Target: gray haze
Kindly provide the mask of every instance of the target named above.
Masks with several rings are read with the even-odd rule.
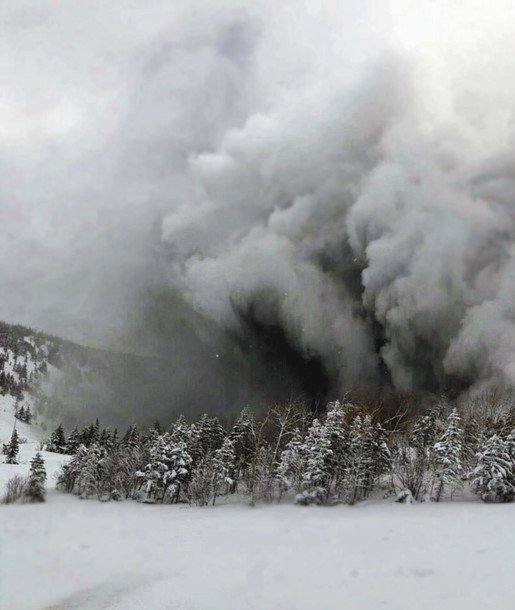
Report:
[[[0,295],[0,318],[28,324],[80,341],[169,358],[172,396],[187,384],[191,403],[209,401],[211,387],[219,387],[214,400],[226,404],[274,395],[274,386],[296,389],[308,373],[297,360],[319,362],[327,391],[359,386],[440,389],[452,382],[476,391],[515,384],[515,175],[513,2],[499,1],[490,9],[483,1],[285,2],[189,1],[65,2],[6,0],[0,6]]]

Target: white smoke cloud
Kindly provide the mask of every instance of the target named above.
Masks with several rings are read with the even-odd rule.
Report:
[[[396,387],[441,387],[454,376],[477,388],[515,383],[514,277],[515,191],[513,119],[515,51],[511,33],[515,7],[507,0],[490,7],[477,0],[326,2],[165,1],[58,4],[49,1],[7,0],[1,5],[0,190],[0,317],[30,323],[73,338],[104,342],[118,334],[148,287],[167,285],[197,312],[233,334],[246,332],[240,316],[251,310],[261,323],[280,326],[297,351],[321,358],[330,376],[342,387],[359,383],[381,383],[384,365]]]
[[[432,52],[428,56],[423,53],[380,60],[366,76],[317,81],[295,98],[283,97],[266,113],[251,115],[242,129],[229,131],[217,151],[194,156],[190,162],[190,178],[196,186],[196,195],[163,221],[163,234],[175,253],[177,279],[195,307],[224,326],[238,328],[237,313],[251,307],[262,323],[280,325],[300,351],[320,355],[331,374],[339,376],[343,386],[378,378],[379,356],[387,366],[394,384],[400,388],[442,387],[453,374],[476,386],[514,384],[513,279],[514,203],[510,145],[514,136],[504,98],[495,87],[481,100],[466,97],[467,80],[456,72],[463,59],[443,70]],[[377,355],[373,346],[380,325],[383,345]],[[490,58],[499,74],[499,47]],[[462,53],[472,39],[464,35]],[[483,66],[490,65],[481,46]],[[445,54],[447,41],[443,40],[439,52]],[[362,287],[356,295],[356,274]],[[495,187],[489,183],[496,172]]]

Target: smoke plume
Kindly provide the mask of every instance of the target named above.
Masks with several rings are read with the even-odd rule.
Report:
[[[155,0],[149,3],[78,4],[77,12],[50,2],[7,2],[2,6],[5,95],[1,100],[0,188],[2,317],[35,325],[73,339],[161,357],[170,363],[169,399],[191,410],[212,406],[222,410],[253,400],[269,400],[299,391],[321,398],[356,387],[442,390],[453,387],[475,391],[515,386],[515,230],[514,47],[509,26],[515,16],[512,2],[500,1],[493,10],[478,1],[326,3],[209,1],[173,3]]]

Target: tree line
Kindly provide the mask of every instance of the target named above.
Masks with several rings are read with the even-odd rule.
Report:
[[[202,505],[215,504],[221,496],[237,495],[253,502],[271,502],[289,499],[303,505],[343,503],[354,504],[373,495],[397,495],[400,501],[408,499],[438,501],[451,498],[466,486],[485,502],[509,502],[515,498],[515,406],[506,405],[490,411],[459,411],[442,398],[423,413],[408,420],[397,416],[386,422],[380,420],[380,412],[371,412],[359,405],[336,401],[328,404],[325,413],[315,414],[296,401],[275,407],[258,417],[249,409],[244,409],[229,428],[225,429],[217,418],[205,414],[192,423],[181,416],[164,432],[158,422],[150,429],[142,430],[132,425],[120,439],[116,430],[102,429],[98,421],[80,430],[76,427],[67,438],[61,425],[53,432],[46,450],[72,454],[72,459],[62,468],[57,487],[84,498],[95,497],[105,501],[130,498],[149,503],[171,503],[186,502]]]

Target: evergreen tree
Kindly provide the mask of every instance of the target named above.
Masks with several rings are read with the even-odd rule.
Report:
[[[96,443],[87,448],[86,454],[84,455],[80,470],[76,479],[76,485],[78,493],[83,500],[93,495],[99,495],[101,478],[102,478],[102,463],[105,456],[105,449]]]
[[[461,419],[456,409],[453,409],[447,419],[447,428],[439,441],[434,445],[434,454],[436,470],[436,485],[434,499],[438,502],[446,489],[451,490],[451,495],[461,484],[463,444],[462,439],[463,435],[461,427]]]
[[[392,455],[388,443],[388,434],[382,425],[378,422],[370,424],[367,442],[367,448],[369,455],[369,466],[372,485],[383,475],[391,472],[392,462]]]
[[[56,453],[64,454],[66,450],[66,441],[64,431],[61,423],[55,430],[52,434],[47,448],[48,451]]]
[[[185,442],[174,444],[169,433],[155,437],[149,450],[149,460],[143,471],[139,471],[137,475],[144,485],[144,490],[146,494],[146,501],[155,502],[163,502],[165,497],[169,497],[173,503],[179,500],[181,490],[187,485],[191,471],[192,457],[188,454]]]
[[[178,502],[182,491],[187,489],[190,477],[193,460],[188,452],[186,443],[181,442],[172,446],[169,456],[169,469],[165,478],[165,486],[167,495],[170,497],[172,502]]]
[[[26,493],[30,502],[45,502],[45,489],[46,473],[44,465],[44,461],[39,451],[31,461],[30,473],[28,479]]]
[[[15,428],[12,433],[10,441],[6,449],[6,455],[5,464],[19,464],[17,459],[19,450],[19,439],[18,434],[16,428]]]
[[[297,427],[294,432],[292,437],[287,444],[281,453],[276,473],[276,479],[278,483],[280,496],[285,492],[291,489],[300,493],[303,474],[303,468],[304,464],[302,450],[303,443],[301,433]]]
[[[313,501],[319,503],[323,503],[327,501],[329,492],[333,454],[331,447],[331,441],[329,433],[327,429],[318,419],[314,419],[307,433],[306,438],[302,447],[302,452],[304,460],[304,469],[302,479],[302,485],[304,492],[301,497],[296,500],[300,503],[309,503]]]
[[[147,463],[142,471],[138,471],[136,475],[140,480],[143,486],[143,490],[146,494],[145,502],[162,502],[165,494],[165,478],[169,468],[169,459],[168,455],[170,442],[168,433],[164,435],[158,435],[151,440],[149,451],[149,458]]]
[[[78,448],[81,443],[81,435],[77,427],[75,427],[70,434],[66,442],[65,449],[66,454],[74,455]]]
[[[204,412],[199,419],[197,425],[199,432],[200,440],[204,454],[207,454],[210,449],[209,437],[210,435],[210,420],[209,416]]]
[[[514,470],[515,468],[515,427],[508,435],[505,442],[507,451],[511,459],[514,464]]]
[[[219,493],[228,493],[230,487],[233,483],[233,479],[236,460],[236,456],[233,441],[226,436],[221,447],[215,451],[213,459],[213,506]]]
[[[187,450],[193,461],[192,463],[193,468],[197,462],[201,461],[205,454],[203,446],[201,432],[195,423],[193,423],[187,428],[186,440],[186,444]]]
[[[432,448],[437,440],[436,422],[437,418],[437,411],[433,409],[416,420],[410,435],[410,445],[418,449]]]
[[[370,416],[365,416],[357,415],[353,420],[349,432],[349,452],[348,463],[343,490],[343,495],[348,503],[353,504],[357,501],[366,497],[371,488],[371,475],[370,468],[371,456],[370,452],[372,431]]]
[[[83,433],[83,443],[88,447],[98,442],[100,437],[100,423],[98,417],[93,425],[92,424],[85,429]]]
[[[229,437],[233,443],[236,461],[234,475],[234,486],[236,486],[237,481],[240,477],[245,475],[250,466],[256,450],[256,434],[254,417],[250,409],[246,408],[242,410],[231,431]]]
[[[114,447],[115,443],[113,434],[109,428],[106,428],[101,431],[98,441],[98,444],[102,446],[108,452],[112,451]]]
[[[335,489],[339,489],[345,475],[348,464],[349,434],[347,427],[347,415],[339,400],[328,404],[327,409],[327,414],[325,422],[325,427],[330,438],[332,454],[331,459],[331,476],[334,481],[333,485]]]
[[[177,444],[183,442],[187,442],[189,434],[189,427],[183,414],[181,414],[175,422],[171,425],[169,435],[172,443]]]
[[[473,414],[468,416],[463,425],[463,464],[469,468],[475,466],[477,453],[479,452],[481,447],[486,442],[485,431],[480,420]]]
[[[210,428],[208,440],[209,450],[213,451],[222,447],[223,442],[226,435],[223,427],[218,418],[215,416],[210,419]]]
[[[132,424],[129,428],[124,436],[121,441],[121,446],[133,447],[137,447],[140,442],[140,436],[137,429],[136,425]]]
[[[510,444],[494,434],[485,444],[482,451],[478,455],[478,463],[471,476],[471,489],[486,502],[511,502],[515,495],[515,462],[511,450]]]
[[[69,493],[73,493],[76,492],[76,483],[88,456],[88,449],[84,444],[80,444],[76,450],[72,458],[68,463],[63,465],[57,481],[57,487]]]
[[[199,431],[200,439],[204,454],[206,454],[220,448],[223,442],[225,434],[223,429],[217,417],[210,418],[207,414],[203,414],[199,420],[197,427]]]

